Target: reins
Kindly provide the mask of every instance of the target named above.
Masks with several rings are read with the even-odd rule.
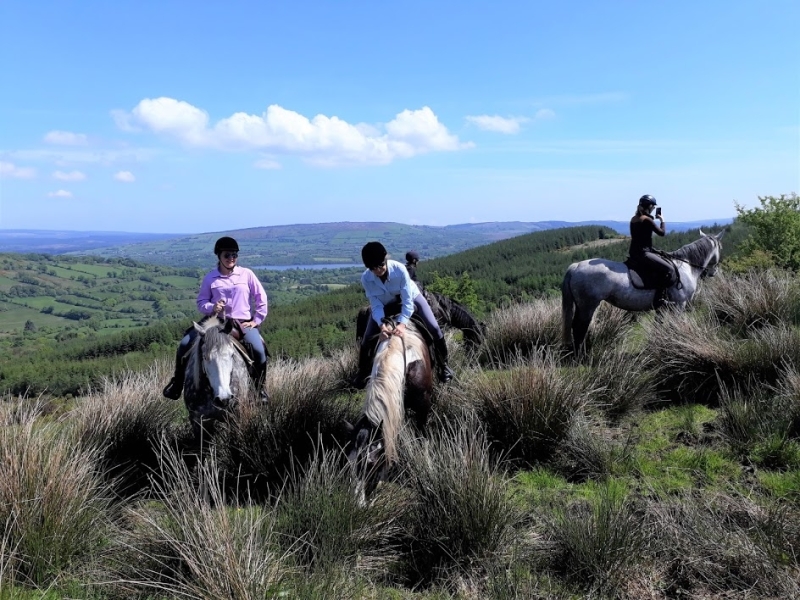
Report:
[[[403,357],[404,361],[403,378],[403,384],[405,384],[405,380],[407,367],[407,363],[406,346],[404,336],[399,336],[401,340],[402,345]],[[394,335],[397,327],[397,323],[392,318],[384,317],[381,322],[391,328],[391,335]]]

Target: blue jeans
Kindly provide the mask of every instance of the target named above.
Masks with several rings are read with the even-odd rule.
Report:
[[[427,301],[423,295],[421,293],[414,299],[415,313],[421,317],[434,340],[439,340],[444,337],[443,333],[437,322]],[[380,326],[372,316],[369,320],[365,333],[362,339],[362,344],[366,344],[369,340],[380,332]]]

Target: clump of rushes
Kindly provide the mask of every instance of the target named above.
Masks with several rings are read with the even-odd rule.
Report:
[[[320,441],[326,446],[336,447],[343,443],[342,422],[356,415],[357,409],[336,396],[336,379],[331,377],[336,365],[327,359],[309,359],[301,362],[291,361],[278,361],[270,367],[268,374],[270,401],[266,406],[252,398],[239,404],[216,442],[226,472],[237,475],[237,485],[242,485],[241,477],[249,478],[250,493],[257,494],[267,491],[270,484],[280,485],[284,476],[296,462],[303,464],[312,458]]]
[[[96,450],[107,480],[115,483],[118,493],[131,494],[145,487],[158,463],[158,447],[162,438],[176,439],[185,423],[185,413],[182,402],[167,400],[162,397],[158,369],[154,367],[144,372],[128,372],[118,380],[105,380],[102,389],[90,391],[65,417],[65,422],[71,423],[78,444],[85,448]]]
[[[359,499],[349,465],[342,465],[341,450],[320,448],[316,456],[305,468],[297,469],[290,473],[276,507],[276,527],[283,548],[288,552],[293,551],[296,562],[309,573],[348,571],[375,577],[383,576],[400,559],[399,542],[401,531],[398,525],[399,518],[409,509],[408,494],[396,489],[389,491],[386,485],[380,486],[365,506]]]
[[[555,550],[552,559],[553,570],[563,574],[565,580],[571,584],[602,595],[619,589],[626,576],[640,559],[647,546],[647,535],[643,528],[642,506],[629,497],[625,489],[611,480],[600,485],[591,499],[573,502],[550,521],[549,527]]]
[[[662,586],[669,597],[714,597],[739,592],[745,597],[772,598],[796,598],[800,593],[800,588],[791,570],[783,568],[787,558],[796,553],[790,544],[797,541],[796,528],[785,520],[789,513],[763,509],[745,497],[722,494],[699,497],[695,495],[660,501],[651,506],[648,521],[648,534],[653,541],[655,557],[658,561],[668,565]]]
[[[399,481],[412,492],[413,503],[407,513],[405,524],[410,545],[407,550],[407,568],[409,581],[423,584],[451,582],[464,574],[474,574],[475,569],[489,569],[499,564],[506,565],[527,538],[524,514],[512,497],[510,481],[505,475],[502,463],[490,453],[489,443],[479,423],[474,417],[441,424],[425,439],[412,440],[406,434],[400,445],[400,464],[404,467]]]
[[[610,419],[616,421],[657,400],[657,395],[653,368],[654,358],[642,350],[633,350],[619,344],[609,348],[605,352],[592,355],[585,373],[589,383],[597,387],[591,397],[591,405],[598,409]]]
[[[800,396],[796,387],[800,379],[795,370],[785,373],[778,387],[758,386],[747,386],[743,389],[722,387],[720,407],[717,419],[720,432],[737,455],[748,456],[754,463],[763,468],[781,470],[800,467],[800,446],[797,439],[798,428],[800,424]]]
[[[541,299],[496,310],[492,313],[487,323],[484,341],[480,348],[480,360],[482,364],[504,365],[513,363],[521,357],[527,357],[539,350],[546,348],[557,349],[561,343],[561,311],[560,302],[553,298]]]
[[[534,361],[501,371],[486,371],[472,380],[470,396],[491,443],[507,455],[509,459],[522,465],[529,465],[548,458],[560,442],[566,437],[575,418],[589,401],[595,389],[579,371],[560,368],[555,358],[549,354]]]
[[[617,308],[606,302],[602,302],[594,316],[588,332],[589,351],[592,356],[602,357],[622,339],[635,322],[637,314]]]
[[[705,286],[700,297],[703,305],[707,306],[721,323],[730,328],[740,336],[767,325],[796,324],[800,322],[800,286],[792,274],[774,270],[754,270],[744,275],[733,277],[717,276]]]
[[[42,423],[37,418],[37,406],[28,413],[23,409],[15,412],[16,425],[0,427],[0,522],[4,523],[3,543],[6,553],[2,559],[4,576],[12,578],[18,583],[29,584],[42,588],[47,587],[66,574],[74,574],[88,564],[103,544],[108,533],[110,500],[107,488],[98,472],[96,451],[79,447],[56,422]]]
[[[127,526],[119,544],[117,581],[111,585],[121,594],[130,596],[147,592],[173,597],[187,597],[214,600],[225,598],[240,600],[277,597],[286,592],[293,573],[289,553],[281,552],[274,529],[274,515],[271,508],[247,503],[239,503],[226,496],[220,466],[213,451],[209,452],[204,461],[191,471],[177,452],[164,445],[156,490],[160,501],[131,507],[126,516]]]

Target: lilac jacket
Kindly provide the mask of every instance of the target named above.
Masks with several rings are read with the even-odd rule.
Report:
[[[237,265],[231,274],[226,276],[221,274],[218,269],[214,269],[205,276],[201,284],[197,299],[197,306],[199,311],[204,314],[209,315],[213,313],[213,306],[220,299],[225,299],[224,315],[238,320],[246,321],[253,320],[256,326],[260,325],[267,315],[268,311],[267,295],[261,283],[251,270]],[[251,297],[255,312],[251,313]]]

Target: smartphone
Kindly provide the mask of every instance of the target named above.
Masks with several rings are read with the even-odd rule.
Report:
[[[657,207],[656,209],[655,216],[657,218],[661,217],[661,211],[662,213],[661,207]]]

